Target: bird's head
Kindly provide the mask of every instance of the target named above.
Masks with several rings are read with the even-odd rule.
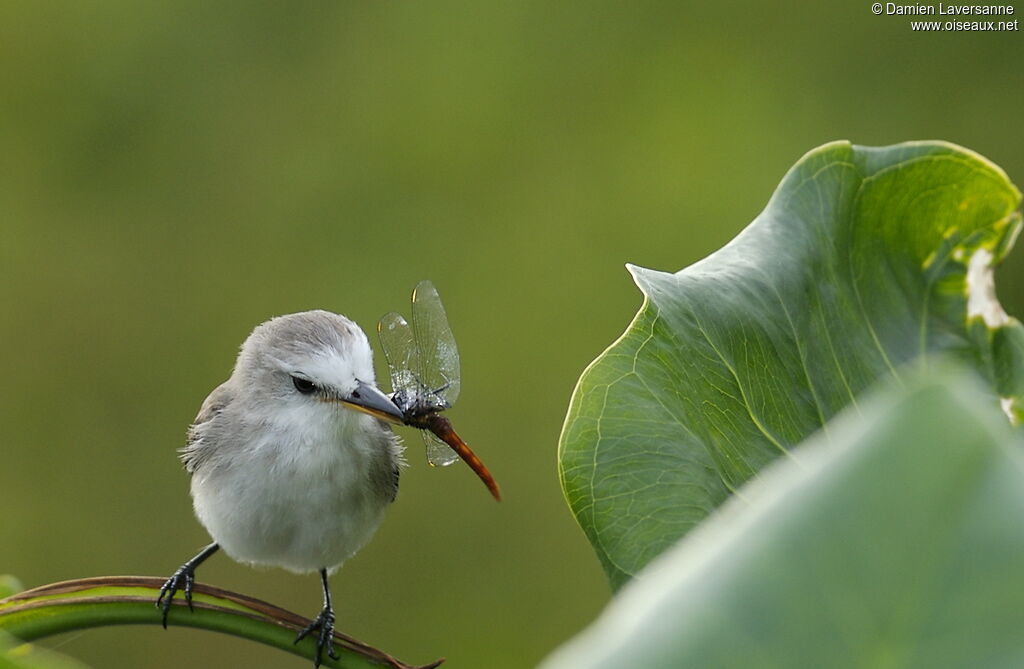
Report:
[[[243,344],[233,377],[251,391],[260,395],[255,400],[304,411],[318,403],[344,407],[395,423],[403,422],[403,412],[376,386],[371,348],[365,334],[354,322],[343,316],[323,310],[316,310],[276,317],[256,327]]]

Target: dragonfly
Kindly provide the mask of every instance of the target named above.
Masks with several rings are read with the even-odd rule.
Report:
[[[391,400],[403,413],[405,425],[420,429],[426,448],[427,460],[432,466],[445,467],[461,458],[482,481],[496,500],[501,499],[499,486],[483,462],[459,436],[442,412],[450,408],[458,398],[461,387],[460,362],[457,346],[438,292],[429,279],[418,283],[413,292],[411,302],[411,324],[398,312],[387,313],[378,322],[378,336],[388,365],[392,388]]]

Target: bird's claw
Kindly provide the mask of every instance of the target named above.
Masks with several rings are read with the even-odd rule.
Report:
[[[323,652],[326,647],[328,656],[332,659],[340,658],[334,647],[333,639],[334,635],[334,624],[335,620],[333,610],[328,606],[323,609],[316,619],[303,629],[297,636],[294,643],[298,643],[316,629],[320,631],[317,637],[317,649],[314,661],[314,667],[320,668]]]
[[[162,612],[162,625],[166,630],[168,614],[173,599],[178,590],[183,589],[185,600],[190,610],[194,610],[192,603],[192,595],[194,583],[194,567],[187,564],[176,570],[172,576],[165,581],[161,588],[156,605]]]

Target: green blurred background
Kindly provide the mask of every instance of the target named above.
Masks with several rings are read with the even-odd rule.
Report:
[[[208,540],[191,513],[187,478],[174,456],[204,395],[229,374],[237,347],[253,326],[273,315],[318,307],[344,312],[369,330],[386,310],[405,309],[415,281],[432,278],[443,296],[463,357],[463,395],[450,417],[500,480],[508,500],[496,505],[465,466],[431,470],[413,434],[401,493],[376,539],[333,579],[340,629],[416,663],[447,655],[450,667],[528,667],[593,618],[610,594],[597,563],[562,501],[555,468],[557,438],[574,383],[584,366],[623,330],[641,301],[622,263],[675,271],[717,249],[758,213],[787,168],[810,148],[835,138],[876,145],[911,139],[947,139],[975,149],[1024,183],[1020,33],[913,34],[905,17],[873,16],[868,2],[827,3],[541,2],[214,3],[189,2],[3,3],[0,8],[0,244],[3,498],[0,568],[32,585],[95,574],[166,575]],[[308,666],[308,662],[237,640],[194,630],[145,628],[99,630],[58,638],[52,645],[97,667]],[[199,578],[312,615],[320,605],[317,578],[243,568],[220,555],[202,567]],[[1017,252],[1000,271],[1000,296],[1010,313],[1024,314],[1023,264]]]

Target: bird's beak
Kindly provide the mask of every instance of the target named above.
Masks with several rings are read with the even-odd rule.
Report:
[[[383,420],[395,423],[404,423],[404,414],[392,401],[389,397],[373,385],[359,382],[356,389],[347,397],[341,398],[335,400],[347,407],[370,415]]]

